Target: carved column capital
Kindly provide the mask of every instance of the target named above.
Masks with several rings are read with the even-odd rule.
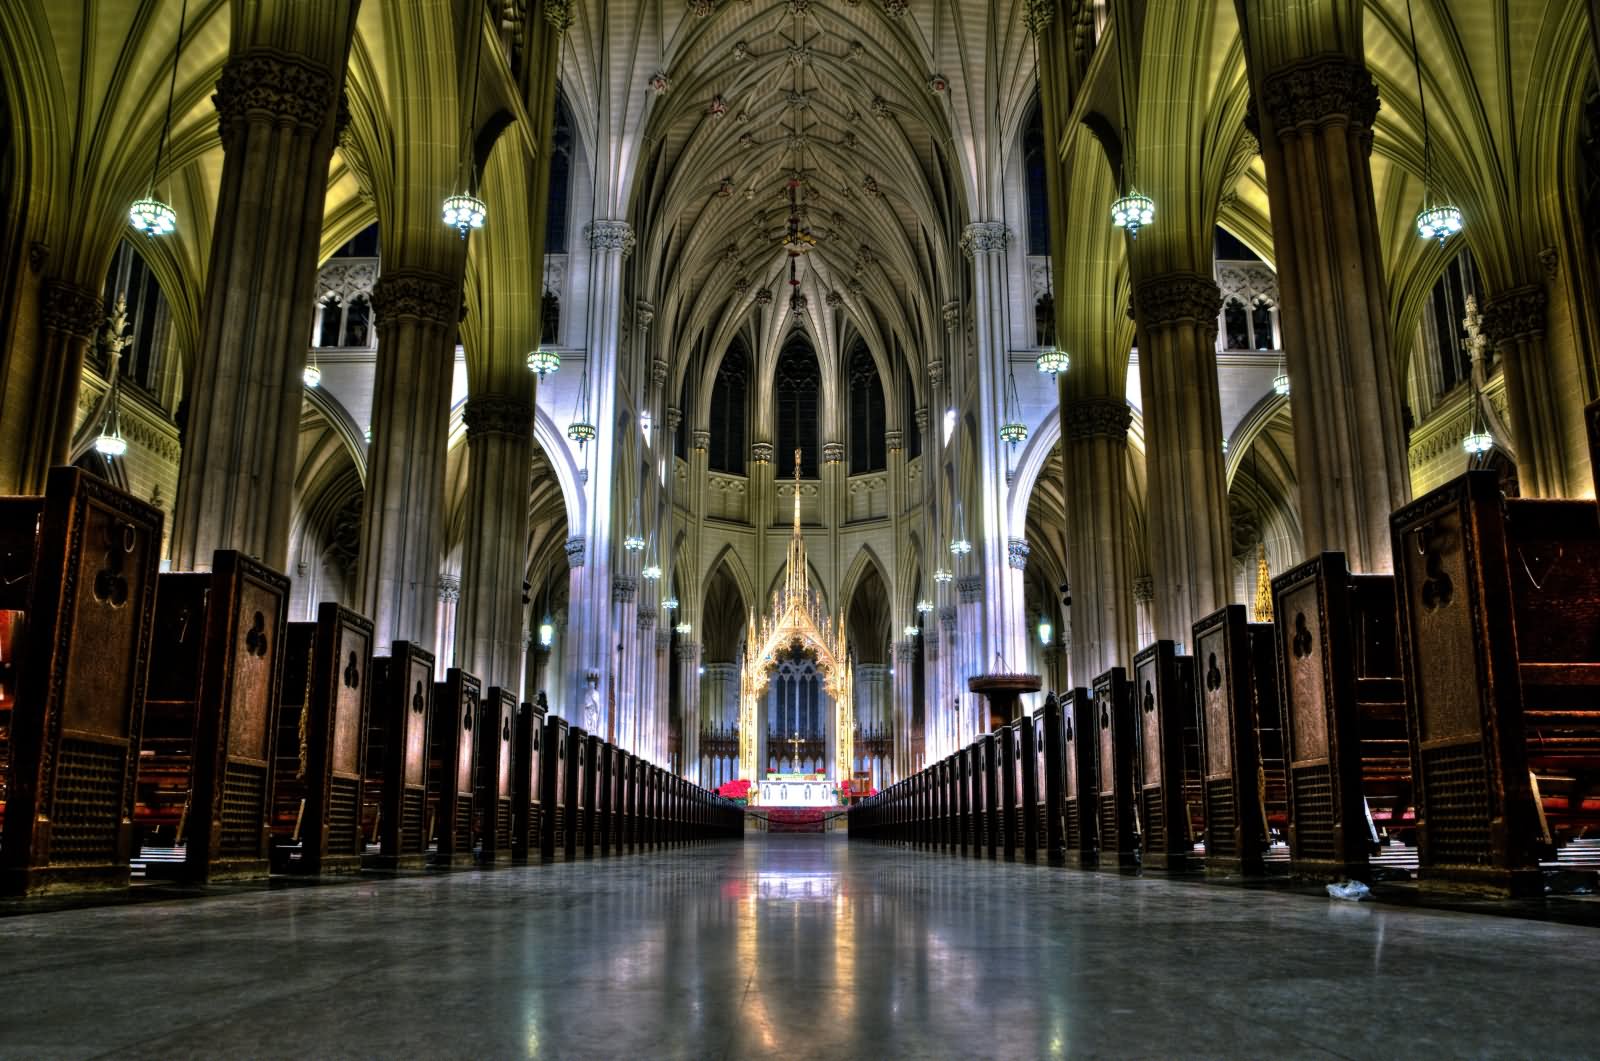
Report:
[[[930,381],[934,386],[938,386],[942,384],[944,379],[944,364],[942,360],[936,359],[928,361],[927,368]]]
[[[655,645],[657,653],[666,653],[670,651],[672,642],[672,635],[670,631],[666,630],[659,630],[655,636]]]
[[[700,451],[704,451],[708,449],[710,432],[705,429],[694,429],[691,438],[691,444],[693,449]]]
[[[565,546],[565,551],[570,570],[584,566],[586,542],[584,538],[580,536],[568,537]]]
[[[886,449],[890,451],[897,451],[904,448],[904,439],[903,432],[899,429],[888,429],[885,433],[885,441]]]
[[[1126,400],[1120,397],[1103,396],[1070,400],[1062,406],[1063,434],[1071,441],[1100,437],[1121,441],[1126,441],[1132,420],[1132,412]]]
[[[983,593],[983,576],[979,574],[959,576],[956,583],[961,603],[974,603],[982,599]]]
[[[1147,327],[1162,327],[1189,323],[1215,330],[1222,303],[1220,289],[1212,278],[1198,274],[1185,272],[1173,272],[1147,278],[1139,282],[1136,291],[1136,308],[1140,321]]]
[[[44,281],[42,295],[42,317],[45,328],[52,332],[83,340],[92,340],[102,321],[103,304],[101,298],[91,291],[59,278]]]
[[[373,288],[371,301],[376,321],[381,324],[397,320],[413,320],[453,328],[460,320],[461,295],[460,284],[440,274],[423,270],[399,269],[382,273]]]
[[[1536,338],[1545,334],[1547,294],[1542,286],[1535,284],[1511,289],[1488,299],[1483,307],[1482,324],[1484,335],[1496,346],[1516,341]]]
[[[468,398],[463,408],[463,420],[468,440],[488,435],[503,435],[519,438],[530,438],[534,416],[531,404],[525,400],[502,395],[486,394]]]
[[[1142,574],[1134,577],[1133,584],[1133,595],[1136,602],[1149,604],[1154,599],[1153,576],[1149,574]]]
[[[758,464],[770,464],[773,458],[774,448],[771,442],[760,441],[752,444],[751,452],[752,460]]]
[[[1012,537],[1008,539],[1007,548],[1008,565],[1012,568],[1020,571],[1026,569],[1028,559],[1031,553],[1031,547],[1029,542],[1023,538]]]
[[[947,633],[954,634],[957,622],[957,608],[953,605],[940,606],[939,613],[940,622]]]
[[[947,331],[955,331],[959,324],[960,318],[960,303],[953,300],[944,303],[941,309],[941,316]]]
[[[225,145],[234,132],[242,130],[248,121],[258,121],[275,125],[292,124],[311,130],[321,128],[337,105],[336,79],[330,71],[297,56],[263,48],[249,50],[228,59],[219,78],[212,100],[219,116],[219,132]]]
[[[691,663],[698,661],[700,653],[700,646],[697,642],[689,641],[680,641],[676,647],[676,655],[680,662]]]
[[[836,442],[828,442],[823,444],[823,462],[832,464],[841,463],[844,458],[844,447],[842,443]]]
[[[913,417],[915,423],[919,434],[927,432],[929,421],[929,414],[926,406],[919,406],[914,410]]]
[[[676,431],[681,424],[682,416],[681,410],[674,406],[667,406],[664,411],[664,423],[665,429],[669,432]]]
[[[1009,245],[1010,235],[1009,229],[1003,222],[995,221],[969,223],[963,232],[960,242],[962,250],[969,258],[983,255],[1003,253]]]
[[[628,255],[634,247],[635,239],[631,225],[625,220],[603,219],[594,222],[585,229],[591,249],[617,252]]]
[[[613,601],[617,603],[625,603],[632,602],[635,598],[637,590],[637,581],[633,576],[618,575],[613,578]]]
[[[658,358],[652,360],[651,371],[651,376],[653,384],[658,387],[662,386],[665,382],[669,373],[669,365],[665,360]]]
[[[897,662],[903,666],[910,666],[914,664],[919,646],[916,638],[909,638],[897,643],[896,648]]]
[[[653,323],[655,316],[654,306],[647,300],[641,299],[636,302],[635,311],[635,318],[638,325],[641,329],[648,329]]]
[[[653,630],[657,621],[657,612],[646,610],[641,608],[638,612],[636,618],[636,624],[641,636],[648,636],[649,631]]]
[[[1263,81],[1260,102],[1280,139],[1298,135],[1302,128],[1342,119],[1368,140],[1380,105],[1376,83],[1363,63],[1343,55],[1331,54],[1311,57],[1287,65],[1267,75]]]
[[[437,586],[438,599],[445,603],[454,603],[460,600],[461,583],[459,577],[446,574],[440,574]]]

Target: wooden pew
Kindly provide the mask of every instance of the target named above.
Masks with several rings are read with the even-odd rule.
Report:
[[[5,822],[0,837],[0,893],[20,894],[127,885],[133,838],[134,792],[154,620],[162,522],[160,511],[74,468],[54,468],[48,474],[45,496],[0,498],[0,683],[3,687],[0,792]]]
[[[1422,884],[1518,895],[1543,893],[1539,862],[1569,838],[1600,827],[1600,799],[1594,786],[1600,774],[1600,515],[1592,501],[1505,499],[1493,471],[1471,471],[1396,512],[1391,519],[1404,673],[1407,689]]]
[[[594,857],[602,837],[605,823],[604,815],[605,809],[600,802],[604,788],[602,776],[602,748],[606,743],[599,734],[588,733],[584,745],[583,779],[585,783],[584,806],[587,811],[584,828],[580,837],[585,858]]]
[[[1274,611],[1288,781],[1290,865],[1296,874],[1334,879],[1370,879],[1369,859],[1378,838],[1368,810],[1368,802],[1380,804],[1386,823],[1398,823],[1411,805],[1411,789],[1404,678],[1400,674],[1394,577],[1386,575],[1352,575],[1341,552],[1325,552],[1273,579]]]
[[[1273,625],[1249,623],[1242,605],[1229,605],[1194,623],[1195,673],[1204,782],[1206,871],[1212,874],[1264,874],[1269,824],[1286,820],[1287,809]]]
[[[586,759],[587,755],[588,733],[580,727],[570,726],[566,731],[566,754],[565,837],[564,857],[569,861],[579,856],[585,848],[585,834],[588,827],[586,798],[588,788]]]
[[[1061,865],[1065,860],[1065,829],[1063,803],[1066,774],[1066,748],[1061,704],[1053,692],[1047,695],[1044,705],[1035,710],[1032,721],[1035,783],[1035,845],[1038,858],[1052,865]]]
[[[182,863],[148,863],[147,877],[167,866],[191,881],[261,878],[269,874],[269,841],[272,810],[275,707],[283,680],[288,579],[234,551],[218,550],[210,573],[176,573],[159,575],[154,640],[138,775],[135,822],[148,846],[185,846]]]
[[[274,867],[277,871],[310,875],[360,872],[365,845],[361,825],[366,746],[369,722],[373,626],[367,618],[334,603],[322,603],[315,623],[289,623],[282,697],[279,701],[273,796]]]
[[[963,858],[975,848],[975,825],[972,812],[970,775],[971,771],[970,748],[962,748],[953,753],[953,793],[956,803],[954,822],[956,834],[956,845]]]
[[[646,777],[644,760],[630,755],[629,762],[628,812],[630,823],[630,851],[641,852],[647,849],[648,840],[646,826]]]
[[[1003,837],[1004,822],[1001,804],[999,746],[995,733],[980,734],[976,743],[981,773],[983,820],[983,855],[992,861],[998,858]]]
[[[953,791],[953,762],[951,756],[946,756],[936,764],[937,805],[936,848],[949,854],[955,849],[956,843],[955,817]]]
[[[617,852],[617,758],[620,750],[608,742],[600,741],[596,749],[597,776],[596,821],[597,847],[601,856],[608,856]]]
[[[558,716],[547,715],[543,722],[543,763],[541,771],[542,801],[544,816],[540,837],[540,857],[546,861],[567,857],[570,831],[567,799],[571,789],[569,781],[569,745],[567,720]]]
[[[1139,835],[1135,812],[1136,722],[1132,686],[1123,667],[1105,671],[1094,680],[1095,738],[1092,743],[1096,758],[1099,864],[1103,867],[1135,867],[1139,860]]]
[[[633,810],[632,806],[633,766],[636,758],[632,753],[618,749],[616,753],[615,801],[614,812],[616,819],[616,840],[615,851],[619,853],[629,853],[633,851]]]
[[[1096,711],[1089,689],[1077,686],[1068,693],[1063,712],[1064,774],[1063,803],[1065,864],[1077,868],[1093,868],[1098,865],[1099,851],[1097,764],[1098,760]]]
[[[1188,741],[1198,741],[1193,682],[1193,657],[1178,654],[1173,640],[1157,640],[1136,655],[1133,670],[1134,695],[1140,736],[1139,810],[1143,836],[1143,865],[1148,868],[1178,872],[1200,868],[1193,852],[1194,841],[1188,804],[1191,782],[1198,789],[1199,777],[1190,778]]]
[[[466,867],[473,863],[472,835],[474,818],[474,749],[480,714],[481,684],[476,677],[458,668],[448,668],[445,682],[435,684],[428,776],[432,847],[429,864],[436,867]]]
[[[494,686],[486,691],[481,702],[474,763],[474,801],[476,813],[478,845],[477,864],[489,866],[508,864],[512,859],[514,806],[513,789],[513,745],[518,705],[516,697],[508,688]]]
[[[378,850],[364,857],[363,866],[386,870],[416,870],[426,866],[428,841],[427,822],[429,747],[433,706],[435,657],[432,652],[412,642],[395,641],[388,657],[375,657],[372,662],[372,697],[369,715],[367,764],[364,800],[368,808],[368,835],[376,834]]]

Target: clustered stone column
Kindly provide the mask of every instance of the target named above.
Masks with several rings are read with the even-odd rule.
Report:
[[[1400,411],[1399,386],[1391,349],[1385,275],[1370,173],[1373,124],[1379,105],[1376,84],[1360,59],[1327,53],[1294,61],[1265,72],[1260,81],[1261,144],[1267,173],[1278,281],[1284,305],[1280,320],[1292,391],[1296,467],[1305,556],[1327,549],[1344,549],[1355,571],[1391,571],[1389,515],[1409,498],[1409,476]]]
[[[50,466],[69,460],[82,366],[95,335],[102,324],[102,299],[96,294],[58,277],[43,283],[41,305],[42,342],[36,356],[36,386],[30,411],[35,420],[31,432],[21,439],[25,450],[20,461],[18,491],[27,494],[42,494]]]
[[[1073,640],[1069,666],[1073,682],[1084,686],[1108,668],[1126,665],[1136,649],[1134,611],[1129,593],[1131,573],[1130,536],[1132,531],[1127,482],[1128,436],[1133,414],[1124,397],[1099,396],[1066,400],[1062,408],[1066,509],[1071,515],[1066,524],[1068,582],[1072,592]]]
[[[312,318],[326,188],[349,39],[346,34],[338,54],[313,59],[263,47],[237,53],[225,63],[214,97],[224,158],[202,310],[200,343],[194,359],[172,537],[172,565],[179,570],[208,570],[214,549],[235,548],[282,571],[287,568],[305,362]],[[410,571],[435,571],[438,557],[431,555]],[[76,353],[75,375],[84,346],[68,343],[63,354]],[[327,5],[326,13],[349,8],[341,3]]]
[[[1546,293],[1541,285],[1526,285],[1489,298],[1483,310],[1483,332],[1502,360],[1512,441],[1515,452],[1520,493],[1528,497],[1565,497],[1566,481],[1560,418],[1555,413],[1560,404],[1551,388],[1547,366],[1550,352],[1545,339],[1546,315]]]
[[[701,777],[700,737],[703,726],[703,713],[701,707],[701,686],[699,670],[700,646],[696,641],[680,640],[677,645],[677,664],[678,680],[681,697],[681,710],[683,773],[692,782],[705,785],[707,780]]]
[[[533,396],[484,394],[468,398],[463,410],[468,464],[465,510],[473,515],[466,522],[462,564],[463,599],[457,617],[455,656],[458,665],[488,681],[518,688],[526,655],[521,649],[526,631],[522,584],[525,576],[528,533],[528,502],[533,452]]]
[[[1136,286],[1135,305],[1145,425],[1151,559],[1156,582],[1155,637],[1188,643],[1193,622],[1231,599],[1230,536],[1215,346],[1221,301],[1219,288],[1211,278],[1186,271],[1143,278]]]
[[[434,587],[419,580],[418,573],[436,571],[442,555],[444,484],[456,324],[460,317],[463,258],[451,274],[404,268],[386,271],[375,285],[372,302],[378,340],[370,442],[357,581],[359,608],[374,619],[376,646],[403,639],[429,644],[435,641]]]

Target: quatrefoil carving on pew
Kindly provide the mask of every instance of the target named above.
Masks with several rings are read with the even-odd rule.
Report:
[[[1153,695],[1152,683],[1148,680],[1145,683],[1143,701],[1143,710],[1147,713],[1153,712],[1155,707],[1155,699]]]
[[[511,728],[509,718],[502,718],[502,742],[509,742],[511,735]]]
[[[1222,676],[1218,667],[1215,653],[1208,653],[1208,668],[1205,678],[1205,684],[1208,692],[1214,692],[1221,688]]]
[[[123,556],[132,553],[137,543],[137,536],[132,525],[123,521],[119,521],[107,528],[105,546],[101,569],[94,575],[92,591],[96,600],[115,609],[126,605],[130,595],[129,581],[123,572]]]
[[[418,714],[422,714],[425,708],[425,702],[423,694],[423,686],[420,680],[415,683],[414,694],[411,701],[411,708],[414,713]]]
[[[475,703],[469,696],[463,714],[463,731],[469,731],[472,729],[472,723]]]
[[[1064,736],[1066,741],[1071,742],[1074,738],[1072,718],[1069,716],[1064,721]]]
[[[1100,724],[1102,729],[1109,729],[1109,706],[1102,703],[1100,713]]]
[[[257,658],[264,658],[268,653],[268,640],[265,629],[265,617],[263,612],[256,611],[253,617],[252,624],[245,637],[245,647],[248,654]]]
[[[357,689],[360,685],[360,669],[358,663],[357,652],[351,651],[348,655],[347,665],[344,669],[342,679],[345,686],[351,689]]]
[[[1304,612],[1298,612],[1295,619],[1295,631],[1292,638],[1291,647],[1295,659],[1303,659],[1311,655],[1312,645],[1312,636],[1307,626]]]

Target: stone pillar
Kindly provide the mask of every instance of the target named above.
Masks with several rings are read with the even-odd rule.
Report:
[[[612,473],[616,460],[617,371],[622,288],[622,263],[634,244],[632,228],[625,220],[598,220],[587,229],[592,267],[589,305],[587,365],[590,397],[589,419],[598,427],[598,438],[589,444],[586,523],[581,532],[587,544],[585,565],[575,569],[569,630],[573,631],[567,683],[577,696],[584,688],[588,671],[598,671],[608,683],[617,664],[615,631],[633,629],[631,614],[627,627],[613,626],[612,544],[614,496]]]
[[[657,671],[656,629],[657,613],[641,604],[636,613],[637,636],[636,641],[637,668],[634,674],[635,696],[633,711],[637,721],[636,741],[642,753],[659,764],[667,765],[660,742],[660,720],[663,713],[657,704],[655,679]]]
[[[1139,337],[1139,357],[1146,443],[1150,550],[1156,589],[1155,636],[1189,642],[1192,623],[1232,599],[1229,525],[1215,346],[1221,298],[1213,279],[1193,273],[1176,272],[1146,278],[1137,283],[1135,305]],[[1092,674],[1079,674],[1075,680],[1093,680]]]
[[[607,636],[612,649],[609,665],[603,673],[603,689],[606,699],[606,739],[627,750],[640,754],[636,742],[635,721],[631,709],[635,701],[631,687],[636,682],[638,671],[637,602],[637,577],[631,574],[615,574],[612,580],[612,611]]]
[[[1305,556],[1343,549],[1354,571],[1378,573],[1391,571],[1389,515],[1409,498],[1409,474],[1396,368],[1392,354],[1384,262],[1370,171],[1373,122],[1379,106],[1376,85],[1360,59],[1327,53],[1274,66],[1259,79],[1261,142],[1267,175],[1278,279],[1283,305],[1280,320],[1292,391],[1296,465]],[[1158,595],[1165,596],[1164,571],[1157,565]],[[1158,596],[1158,637],[1171,635],[1161,624]]]
[[[527,568],[528,508],[533,449],[533,405],[531,393],[519,396],[485,394],[468,398],[463,411],[467,450],[466,526],[462,562],[462,596],[454,653],[457,665],[479,676],[484,684],[520,688],[525,654],[521,651],[526,624],[522,585]]]
[[[1136,650],[1134,610],[1131,598],[1130,518],[1127,479],[1127,438],[1133,415],[1125,399],[1116,396],[1069,398],[1061,407],[1066,506],[1067,572],[1072,598],[1073,629],[1071,671],[1085,682],[1112,666],[1129,666]]]
[[[349,40],[348,26],[330,33],[325,54],[314,57],[263,47],[237,51],[225,64],[214,96],[224,157],[202,307],[200,340],[188,385],[187,418],[172,533],[172,565],[178,570],[209,570],[214,549],[235,548],[279,570],[287,570],[305,363],[309,343],[327,180]],[[431,642],[434,588],[428,585],[424,597],[429,623],[400,635]],[[350,0],[327,4],[321,18],[349,23]],[[438,557],[430,555],[417,571],[433,579]],[[261,27],[235,28],[236,40]],[[380,629],[377,645],[387,645],[392,636]]]
[[[574,635],[568,638],[562,653],[564,676],[551,675],[550,684],[561,684],[563,694],[558,701],[552,699],[552,710],[556,710],[573,725],[581,725],[582,700],[581,691],[586,687],[586,675],[579,675],[585,684],[574,688],[568,677],[575,665],[574,660],[581,659],[581,637]],[[567,630],[576,629],[577,616],[583,614],[576,610],[579,592],[586,586],[586,538],[572,535],[564,545],[569,568],[569,606]]]
[[[879,786],[880,790],[890,783],[911,775],[916,769],[913,751],[914,741],[913,727],[915,719],[914,680],[917,657],[922,648],[916,638],[909,638],[895,644],[896,663],[893,687],[893,708],[891,719],[893,738],[892,766]],[[931,757],[933,753],[930,748],[926,753]]]
[[[435,586],[430,583],[442,557],[444,485],[456,327],[460,315],[463,256],[452,274],[406,269],[387,270],[375,285],[372,300],[378,334],[372,423],[357,579],[359,609],[375,622],[377,645],[401,639],[433,643]]]
[[[695,783],[705,785],[701,769],[700,737],[704,716],[700,702],[701,688],[699,671],[700,645],[696,642],[681,640],[677,646],[677,675],[683,715],[681,720],[683,757],[685,776]]]
[[[978,668],[971,673],[1011,671],[1024,665],[1028,649],[1022,573],[1006,565],[1007,542],[1010,537],[1008,468],[1005,447],[997,432],[1004,421],[1005,394],[1009,368],[1005,272],[1010,233],[1003,222],[988,221],[967,225],[961,246],[973,260],[974,306],[978,342],[977,403],[977,455],[981,512],[968,514],[968,530],[974,540],[974,556],[988,581],[987,593],[975,602],[982,619],[971,627],[972,640],[981,644]]]
[[[438,577],[437,590],[436,630],[433,645],[436,663],[436,676],[441,682],[455,657],[456,623],[461,593],[461,580],[456,576],[441,572]]]
[[[1546,342],[1546,293],[1541,284],[1514,288],[1487,300],[1483,312],[1483,332],[1502,360],[1513,448],[1515,452],[1520,492],[1524,497],[1555,498],[1567,496],[1565,448],[1562,437],[1562,420],[1557,411],[1560,405],[1553,391],[1547,369],[1551,352]]]
[[[41,343],[35,362],[35,386],[27,412],[33,419],[31,430],[21,439],[24,448],[18,468],[18,493],[42,494],[49,467],[69,461],[83,361],[96,334],[103,324],[101,296],[60,278],[45,281],[42,288]]]
[[[1134,577],[1132,584],[1133,598],[1135,602],[1137,633],[1136,640],[1142,646],[1147,645],[1155,640],[1153,607],[1154,601],[1154,578],[1148,574],[1139,574]],[[1084,684],[1081,672],[1074,672],[1079,676],[1073,679],[1078,684]]]

